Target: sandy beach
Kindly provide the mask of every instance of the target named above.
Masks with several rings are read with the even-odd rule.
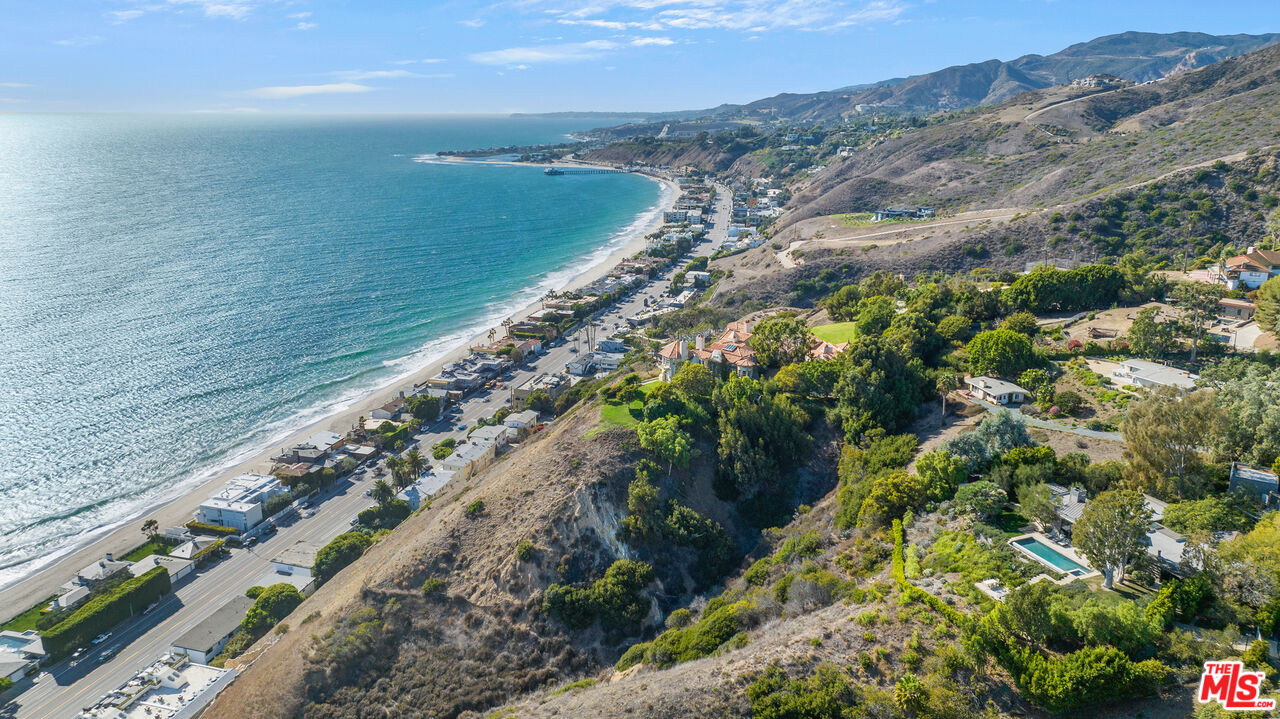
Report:
[[[282,441],[273,442],[252,457],[213,476],[209,480],[194,486],[185,494],[141,513],[108,533],[93,539],[28,577],[0,590],[0,618],[5,621],[58,592],[60,586],[75,576],[76,571],[108,554],[121,555],[144,542],[141,526],[147,519],[155,519],[161,528],[180,525],[190,521],[196,508],[213,489],[235,475],[247,472],[267,473],[271,467],[270,456],[282,446],[292,445],[319,431],[325,430],[344,435],[354,426],[357,420],[393,397],[396,389],[412,384],[419,384],[438,373],[444,365],[466,356],[471,346],[487,342],[487,330],[454,347],[443,357],[362,397],[345,409],[302,427]],[[665,185],[665,205],[656,211],[653,222],[633,233],[620,248],[574,277],[557,290],[563,291],[578,288],[605,276],[618,262],[643,250],[646,245],[645,237],[661,226],[661,212],[671,206],[680,193],[678,186],[664,177],[644,176]],[[509,316],[513,318],[524,318],[539,308],[535,302]],[[440,157],[441,161],[500,164],[492,161]],[[587,163],[554,163],[564,166],[582,166]],[[524,165],[529,163],[500,163]]]

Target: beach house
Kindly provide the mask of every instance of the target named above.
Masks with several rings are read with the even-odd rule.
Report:
[[[153,554],[132,563],[128,571],[136,578],[157,567],[163,567],[167,572],[171,581],[175,583],[191,574],[194,570],[194,565],[192,561],[183,558],[163,555]]]
[[[76,585],[91,588],[117,575],[128,572],[131,563],[127,561],[114,560],[112,553],[107,553],[104,558],[79,570],[72,582]]]
[[[168,653],[76,715],[78,719],[189,719],[199,714],[236,676],[238,670],[219,668],[193,662],[186,654]]]
[[[214,659],[239,628],[255,600],[243,595],[234,597],[192,628],[171,643],[170,651],[176,654],[186,655],[190,660],[198,664],[207,664]]]
[[[17,682],[29,672],[33,672],[46,655],[41,638],[36,630],[30,629],[23,631],[5,630],[0,632],[0,676]]]
[[[243,532],[257,525],[263,518],[263,504],[271,497],[287,491],[277,477],[250,473],[245,473],[233,478],[198,507],[195,514],[196,521],[208,524],[230,527]]]
[[[441,466],[444,471],[454,473],[455,476],[465,479],[470,477],[481,471],[491,464],[496,455],[496,445],[490,441],[477,444],[465,444],[459,445],[455,452],[441,462]]]
[[[297,586],[301,582],[300,591],[307,592],[312,588],[313,571],[319,547],[312,543],[302,540],[298,540],[277,554],[270,560],[272,568],[276,575],[292,578],[289,580],[281,579]]]

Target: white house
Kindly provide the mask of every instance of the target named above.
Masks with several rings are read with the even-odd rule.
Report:
[[[240,594],[229,601],[173,642],[169,650],[176,654],[184,654],[197,664],[207,664],[213,660],[239,628],[249,609],[254,605],[254,600]]]
[[[184,654],[166,653],[163,657],[102,697],[96,702],[76,715],[80,719],[142,719],[146,717],[165,719],[190,719],[200,713],[237,675],[237,670],[218,668],[193,662]]]
[[[509,429],[504,425],[487,425],[475,429],[469,436],[470,441],[477,443],[492,442],[497,449],[508,445],[509,435]]]
[[[465,479],[470,477],[486,468],[494,460],[496,447],[491,441],[478,444],[470,444],[460,445],[455,452],[442,462],[442,469]]]
[[[107,553],[104,558],[81,569],[73,580],[73,584],[85,587],[92,587],[116,575],[129,570],[131,562],[114,560],[112,554]]]
[[[230,527],[245,532],[262,521],[263,503],[271,497],[286,491],[278,478],[265,475],[246,473],[229,480],[226,485],[198,507],[195,515],[197,522]]]
[[[20,680],[30,671],[34,671],[38,664],[46,655],[42,641],[36,630],[26,630],[22,632],[7,630],[0,632],[0,676],[16,681]]]
[[[533,410],[523,410],[523,411],[512,413],[507,416],[504,421],[505,426],[519,430],[523,430],[531,428],[537,424],[538,420],[538,413]]]
[[[1113,377],[1125,384],[1134,385],[1150,389],[1166,386],[1177,387],[1185,391],[1195,389],[1195,381],[1200,377],[1193,373],[1143,359],[1126,359],[1121,362],[1121,366],[1113,372]]]
[[[303,540],[298,540],[272,558],[271,563],[273,569],[277,574],[305,578],[312,578],[316,557],[319,547]]]
[[[1025,401],[1030,394],[1028,391],[1013,383],[1004,380],[983,376],[965,378],[965,382],[972,394],[985,401],[995,404],[1005,405],[1012,403],[1019,404]]]

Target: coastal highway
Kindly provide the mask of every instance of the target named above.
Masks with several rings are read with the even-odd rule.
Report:
[[[253,547],[234,549],[226,559],[184,579],[152,611],[115,627],[110,639],[83,655],[73,667],[67,659],[45,670],[32,682],[26,680],[11,693],[16,695],[7,706],[0,707],[0,719],[69,719],[161,656],[177,638],[249,587],[274,582],[269,559],[300,539],[321,547],[334,537],[350,529],[350,521],[361,510],[374,504],[364,493],[373,484],[373,471],[346,477],[324,492],[313,507],[314,515],[306,519],[297,516]],[[433,444],[448,436],[462,438],[467,432],[455,428],[461,423],[471,428],[479,418],[490,416],[509,401],[509,388],[537,374],[560,371],[577,355],[572,349],[576,344],[580,351],[588,351],[583,328],[541,356],[510,373],[503,388],[474,395],[462,403],[462,412],[414,437],[426,455]],[[615,323],[626,328],[625,318],[645,310],[644,298],[653,302],[664,294],[672,274],[669,270],[593,321],[597,340],[611,335]],[[708,256],[726,240],[731,200],[728,189],[718,186],[710,239],[694,248],[693,256]]]

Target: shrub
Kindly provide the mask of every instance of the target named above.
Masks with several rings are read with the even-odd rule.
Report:
[[[667,667],[683,662],[708,656],[736,635],[742,628],[742,616],[749,607],[748,602],[741,601],[714,607],[709,603],[700,620],[691,626],[665,631],[649,643],[635,645],[628,650],[618,662],[617,669],[623,670],[640,661],[659,667]]]
[[[641,591],[652,582],[655,576],[652,566],[644,562],[621,559],[613,563],[602,578],[589,585],[568,585],[552,584],[544,593],[542,608],[544,612],[559,619],[572,629],[584,629],[599,621],[613,627],[636,624],[647,615],[650,603]]]
[[[195,521],[191,521],[184,526],[195,534],[206,534],[218,536],[227,536],[240,533],[237,529],[221,525],[216,525]]]
[[[125,581],[118,586],[89,600],[61,622],[42,633],[44,649],[51,657],[60,658],[77,647],[85,645],[94,637],[127,618],[134,615],[171,590],[171,584],[168,572],[164,567],[157,567],[139,576]]]
[[[423,594],[428,597],[437,596],[443,593],[446,586],[445,580],[435,577],[430,577],[424,581],[422,588]]]
[[[485,506],[483,499],[476,499],[465,507],[465,513],[468,518],[473,518],[478,516],[484,512]]]
[[[534,546],[533,542],[527,539],[519,541],[516,547],[516,556],[519,561],[528,561],[532,559],[534,551]]]
[[[336,537],[318,551],[313,569],[318,584],[322,584],[335,575],[339,571],[359,558],[368,547],[372,545],[372,540],[362,532],[347,532]]]
[[[752,708],[752,716],[757,719],[834,718],[846,716],[846,709],[853,705],[856,698],[855,691],[845,676],[829,664],[820,664],[808,679],[790,680],[784,671],[776,666],[771,666],[757,679],[747,686],[746,693]]]
[[[1054,659],[1037,651],[1026,649],[1013,649],[1009,654],[1014,665],[1010,670],[1025,696],[1033,702],[1053,712],[1064,712],[1092,705],[1112,702],[1151,694],[1167,680],[1168,670],[1161,662],[1150,660],[1135,663],[1113,646],[1086,648]]]

